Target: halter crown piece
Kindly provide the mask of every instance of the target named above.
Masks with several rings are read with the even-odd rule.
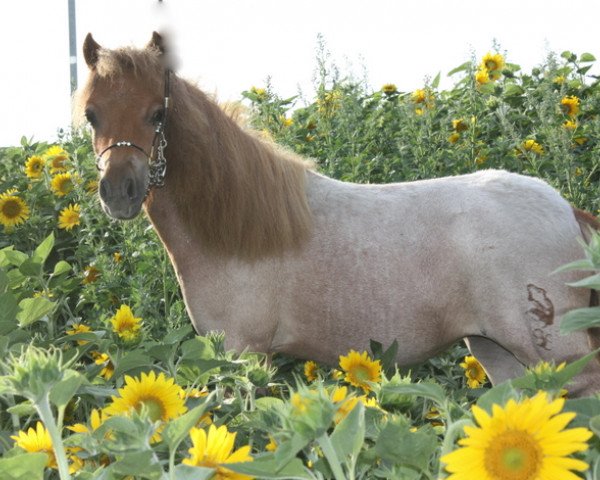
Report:
[[[144,199],[147,197],[152,187],[163,187],[165,179],[167,165],[164,151],[167,146],[167,141],[165,135],[165,129],[167,121],[170,98],[170,78],[171,70],[167,68],[164,75],[164,96],[162,121],[157,124],[155,130],[155,134],[152,143],[151,149],[149,155],[141,146],[129,141],[119,141],[112,144],[107,147],[97,156],[96,161],[97,168],[100,170],[99,164],[104,154],[111,149],[124,147],[137,149],[147,157],[149,164],[149,180]]]

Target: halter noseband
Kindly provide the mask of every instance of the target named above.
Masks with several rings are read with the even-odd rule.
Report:
[[[163,118],[156,126],[151,148],[149,155],[141,146],[129,141],[119,141],[112,144],[105,148],[97,155],[96,162],[97,169],[100,170],[100,162],[104,154],[111,149],[124,147],[136,149],[145,155],[149,163],[149,182],[144,198],[146,198],[152,187],[164,187],[167,163],[164,154],[164,150],[167,146],[167,141],[165,135],[165,131],[170,100],[170,69],[165,69],[164,84]],[[156,150],[156,159],[154,156]]]

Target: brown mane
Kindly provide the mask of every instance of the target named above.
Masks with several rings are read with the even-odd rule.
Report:
[[[171,105],[166,132],[168,143],[165,153],[167,160],[167,172],[165,186],[174,202],[176,212],[190,229],[190,233],[206,247],[219,254],[234,255],[250,260],[299,246],[308,236],[312,223],[305,192],[305,176],[309,163],[291,153],[266,142],[245,131],[212,100],[191,83],[172,75],[171,86]],[[129,47],[116,50],[100,50],[97,66],[88,84],[78,96],[76,116],[85,108],[86,91],[97,77],[113,78],[132,75],[154,90],[162,93],[163,66],[159,52],[153,49],[136,50]],[[147,209],[151,210],[155,195],[151,193],[146,203]]]

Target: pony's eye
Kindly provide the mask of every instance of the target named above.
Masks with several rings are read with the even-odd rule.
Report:
[[[162,109],[155,111],[151,118],[151,123],[155,126],[163,122],[164,118],[164,111],[165,110]]]
[[[92,110],[88,109],[87,108],[84,114],[86,119],[93,128],[97,125],[97,118],[95,114]]]

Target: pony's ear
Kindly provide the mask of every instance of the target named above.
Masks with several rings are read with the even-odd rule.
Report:
[[[167,50],[163,36],[158,33],[159,32],[153,31],[152,37],[150,41],[146,46],[147,49],[153,49],[158,50],[161,54],[165,54]]]
[[[83,48],[83,52],[86,63],[90,69],[95,68],[98,60],[98,51],[102,48],[93,38],[91,33],[88,33],[84,41]]]

